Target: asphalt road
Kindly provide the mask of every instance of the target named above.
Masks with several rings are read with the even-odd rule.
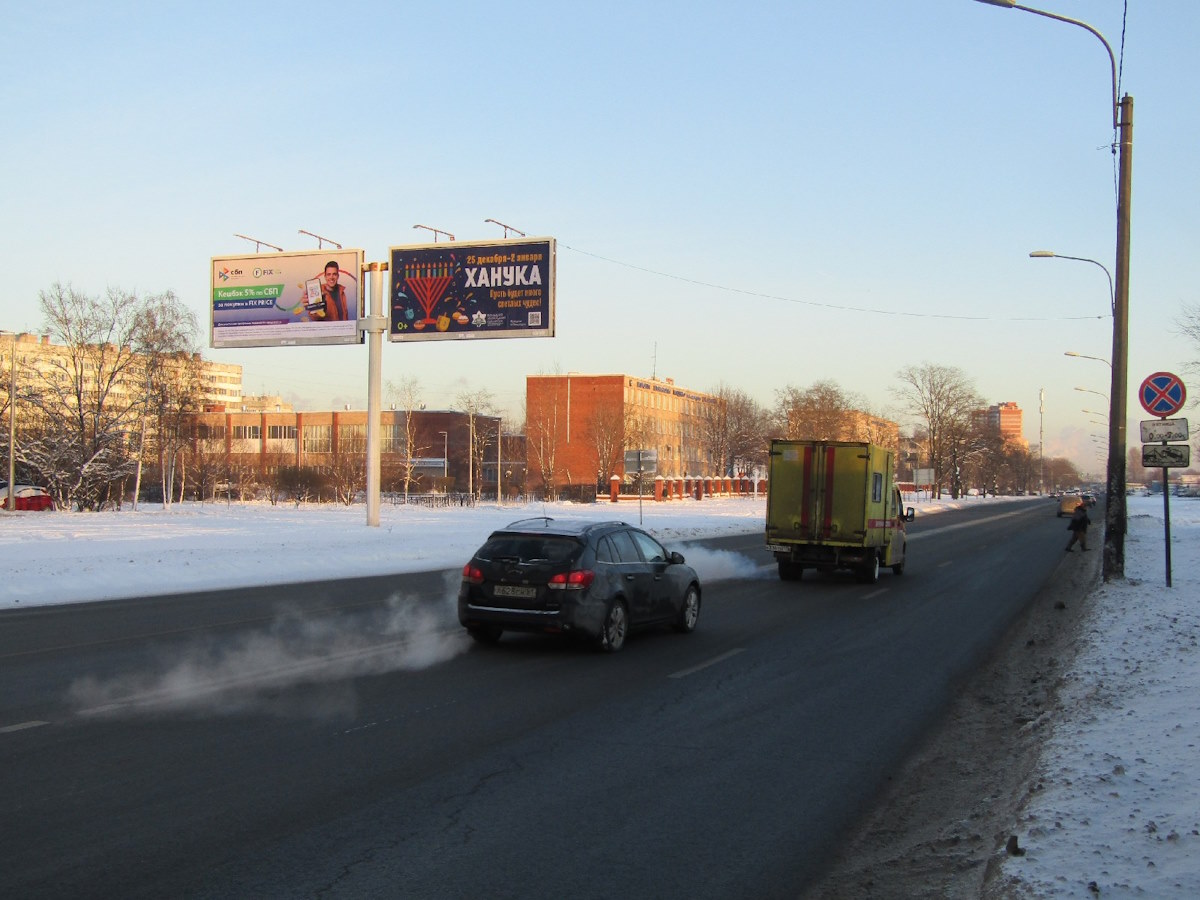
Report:
[[[457,573],[438,573],[3,612],[0,621],[0,895],[12,897],[370,897],[608,898],[794,897],[823,871],[835,846],[1060,562],[1066,532],[1048,500],[1036,499],[939,513],[910,525],[910,559],[903,577],[883,571],[876,586],[808,572],[798,584],[779,581],[758,533],[702,543],[759,562],[759,577],[706,583],[699,627],[691,636],[661,630],[635,635],[617,656],[559,640],[509,635],[497,647],[473,647],[453,620]]]

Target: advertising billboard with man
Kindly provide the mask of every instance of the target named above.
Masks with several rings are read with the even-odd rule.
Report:
[[[363,264],[363,250],[321,250],[313,251],[211,258],[211,346],[217,348],[362,343],[358,325],[361,303],[360,276]]]
[[[554,336],[555,239],[551,238],[522,238],[468,244],[452,242],[390,247],[390,341]]]

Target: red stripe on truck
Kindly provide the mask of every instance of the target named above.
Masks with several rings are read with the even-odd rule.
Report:
[[[824,537],[829,537],[831,533],[834,494],[833,489],[834,474],[835,448],[827,446],[826,451],[825,480],[825,493],[823,514],[822,533]]]
[[[803,457],[801,479],[802,492],[801,497],[801,529],[807,535],[810,525],[810,498],[812,494],[812,487],[811,482],[812,476],[813,450],[812,446],[806,446],[803,451]]]

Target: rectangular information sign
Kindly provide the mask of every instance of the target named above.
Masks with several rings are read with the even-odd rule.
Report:
[[[657,450],[625,450],[624,455],[624,465],[625,473],[631,475],[640,472],[645,475],[657,475]]]
[[[519,238],[467,244],[452,242],[390,247],[390,326],[390,341],[530,337],[553,337],[555,318],[554,294],[556,245],[554,238]]]
[[[363,337],[357,329],[362,297],[360,282],[364,254],[362,250],[325,250],[211,258],[211,294],[210,345],[215,348],[362,343]]]
[[[1190,444],[1144,444],[1142,448],[1142,465],[1148,468],[1152,467],[1165,468],[1187,468],[1190,464]]]
[[[1189,424],[1186,418],[1144,420],[1140,422],[1141,443],[1168,442],[1183,442],[1189,440]]]

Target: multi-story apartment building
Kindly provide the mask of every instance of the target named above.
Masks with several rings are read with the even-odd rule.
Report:
[[[625,476],[624,451],[632,449],[652,452],[656,459],[656,474],[667,478],[719,474],[720,460],[711,460],[706,434],[722,416],[724,401],[716,396],[680,387],[671,379],[641,378],[624,374],[572,374],[527,376],[526,413],[527,465],[531,487],[585,485],[606,489],[612,475]]]
[[[15,352],[18,384],[37,386],[42,381],[54,381],[63,364],[69,359],[70,348],[51,342],[49,336],[20,333],[15,336],[15,342],[10,339],[0,339],[0,370],[7,376],[12,364],[11,353]],[[204,360],[196,353],[190,359],[199,365],[202,405],[239,406],[242,398],[242,369],[240,365],[218,363]],[[115,401],[136,393],[139,387],[119,382],[111,392]]]
[[[989,407],[986,412],[986,419],[988,427],[997,430],[1003,440],[1027,448],[1028,444],[1023,435],[1023,412],[1016,402],[1003,402]]]

